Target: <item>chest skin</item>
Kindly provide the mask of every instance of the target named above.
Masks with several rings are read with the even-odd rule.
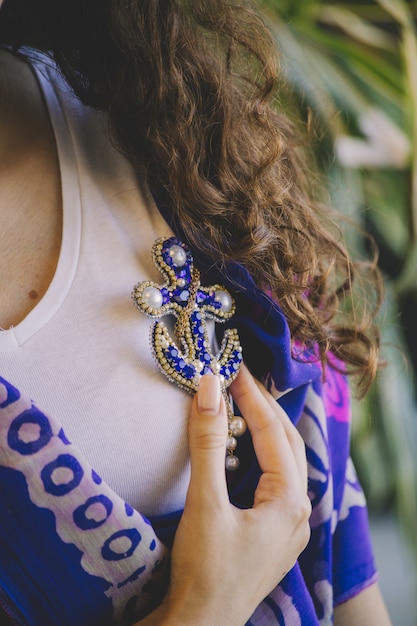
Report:
[[[0,50],[0,272],[0,327],[6,329],[21,322],[36,305],[45,293],[54,275],[59,255],[62,230],[62,203],[60,174],[55,140],[49,117],[36,79],[31,69],[21,60],[4,50]]]

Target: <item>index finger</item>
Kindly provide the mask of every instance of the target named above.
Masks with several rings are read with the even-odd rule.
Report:
[[[266,390],[260,388],[257,382],[250,373],[246,366],[242,364],[239,375],[230,387],[230,391],[249,427],[258,461],[263,472],[269,472],[295,476],[299,476],[304,484],[307,485],[307,467],[304,443],[283,409],[270,396]]]

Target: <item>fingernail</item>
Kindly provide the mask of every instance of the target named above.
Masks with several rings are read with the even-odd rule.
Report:
[[[221,396],[220,381],[218,376],[208,374],[201,377],[197,394],[197,405],[199,413],[216,415],[219,413]]]

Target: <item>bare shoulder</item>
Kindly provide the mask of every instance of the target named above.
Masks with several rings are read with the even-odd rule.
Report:
[[[335,626],[370,626],[392,626],[392,624],[378,585],[373,584],[346,602],[341,604],[335,608],[334,622]]]

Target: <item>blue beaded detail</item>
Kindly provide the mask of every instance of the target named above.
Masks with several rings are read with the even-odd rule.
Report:
[[[153,261],[162,274],[165,280],[162,285],[149,281],[140,282],[133,288],[132,297],[136,307],[143,313],[156,320],[151,328],[151,347],[157,363],[162,372],[174,383],[193,394],[198,388],[200,376],[209,373],[221,375],[223,388],[227,388],[237,375],[242,361],[242,353],[236,328],[226,330],[218,355],[212,353],[205,320],[211,319],[221,323],[231,318],[235,311],[235,304],[229,292],[219,285],[204,287],[200,285],[198,270],[194,267],[193,256],[188,246],[174,237],[168,239],[158,239],[154,244],[152,250]],[[175,338],[171,336],[166,325],[159,319],[170,314],[177,319]]]

